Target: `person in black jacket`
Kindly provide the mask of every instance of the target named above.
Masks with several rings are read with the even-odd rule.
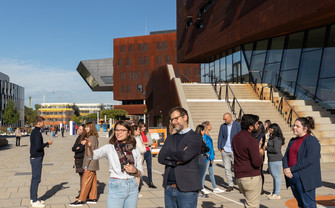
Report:
[[[32,207],[45,207],[45,205],[41,202],[37,200],[38,187],[41,180],[42,164],[43,159],[44,155],[44,148],[49,146],[53,143],[52,139],[47,141],[49,142],[43,143],[43,138],[41,132],[41,128],[45,127],[44,126],[44,121],[45,119],[41,116],[36,116],[34,121],[35,127],[31,133],[30,140],[30,162],[32,171],[32,175],[30,191],[30,196]]]
[[[201,135],[197,134],[188,127],[188,112],[183,108],[177,107],[170,110],[170,121],[177,133],[168,136],[158,156],[159,163],[165,165],[165,172],[163,178],[163,186],[165,190],[164,194],[165,198],[165,207],[168,208],[174,207],[187,208],[197,208],[198,192],[202,189],[201,180],[198,171],[198,158],[201,151],[202,143],[202,139]]]
[[[80,177],[80,189],[81,191],[81,184],[83,174],[85,170],[83,168],[83,162],[85,151],[85,145],[81,144],[82,141],[85,140],[86,134],[85,128],[85,124],[81,124],[78,129],[77,131],[79,135],[78,136],[72,148],[72,150],[74,153],[76,173],[78,173]],[[79,195],[75,198],[79,198],[80,194],[80,192],[79,190]]]

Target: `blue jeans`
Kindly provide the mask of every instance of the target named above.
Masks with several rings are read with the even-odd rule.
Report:
[[[197,206],[198,196],[198,192],[182,192],[177,189],[167,185],[165,189],[165,194],[164,192],[165,198],[165,208],[196,208]]]
[[[204,184],[206,173],[207,167],[208,169],[206,159],[207,159],[206,156],[200,155],[199,154],[198,164],[199,168],[198,166],[198,171],[201,181],[202,188],[204,188]]]
[[[279,196],[280,194],[282,180],[281,182],[281,175],[282,161],[275,161],[273,162],[269,162],[268,167],[269,165],[269,171],[271,175],[273,178],[273,189],[272,193],[273,193]]]
[[[145,152],[144,155],[144,159],[146,162],[147,167],[147,171],[149,182],[150,183],[152,183],[152,155],[150,150],[149,150]]]
[[[206,164],[206,168],[207,166],[206,170],[208,169],[209,176],[212,184],[213,189],[217,188],[216,187],[216,184],[214,174],[213,165],[212,165],[210,160],[208,160]]]
[[[30,158],[30,161],[32,172],[31,184],[30,189],[30,199],[34,201],[32,202],[36,202],[37,200],[38,187],[41,180],[42,167],[43,157],[36,157],[34,158]]]
[[[298,206],[304,208],[316,208],[315,189],[314,189],[310,191],[305,191],[302,184],[298,171],[293,173],[293,178],[289,179],[289,181],[291,188],[292,192],[298,203]]]
[[[138,192],[138,188],[137,183],[135,178],[129,179],[128,180],[120,179],[110,178],[109,183],[107,194],[107,208],[137,208]]]

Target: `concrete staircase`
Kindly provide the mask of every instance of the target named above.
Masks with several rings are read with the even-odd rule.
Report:
[[[299,117],[313,116],[315,123],[315,128],[313,131],[313,133],[320,142],[321,146],[321,162],[335,162],[335,116],[323,108],[317,103],[312,100],[287,100],[283,102],[283,106],[282,115],[287,122],[290,114],[291,106],[295,112],[292,111],[292,121]],[[258,84],[256,88],[259,95],[263,87],[263,100],[270,100],[270,88],[265,84]],[[278,92],[273,93],[274,101],[274,107],[278,110],[281,98]]]
[[[299,115],[293,115],[293,121],[299,116],[314,116],[316,129],[313,132],[315,136],[319,139],[321,146],[321,162],[335,162],[335,115],[331,114],[313,101],[295,100],[287,100],[286,105],[283,106],[283,113],[281,114],[278,110],[280,99],[279,93],[274,93],[275,104],[270,101],[270,89],[266,87],[263,87],[263,100],[259,99],[262,84],[257,85],[257,94],[249,84],[229,84],[232,91],[228,90],[228,98],[232,103],[233,95],[234,94],[243,110],[245,113],[258,115],[263,122],[268,119],[273,123],[276,123],[280,126],[286,140],[286,143],[282,149],[283,153],[286,149],[288,141],[293,137],[292,129],[287,122],[290,109],[288,105],[293,106],[294,111]],[[222,95],[222,100],[218,100],[217,96],[211,84],[183,84],[183,88],[190,113],[192,117],[194,128],[199,124],[207,120],[211,122],[213,128],[210,135],[213,140],[216,155],[219,155],[217,148],[217,143],[219,128],[223,122],[222,118],[224,113],[229,112],[231,113],[229,106],[225,101],[226,90],[226,86],[222,85],[221,93]],[[219,92],[219,86],[217,88]]]

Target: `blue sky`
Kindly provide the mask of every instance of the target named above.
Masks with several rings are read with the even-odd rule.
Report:
[[[176,0],[131,0],[127,1],[105,0],[16,0],[0,0],[0,71],[10,76],[10,81],[25,87],[26,106],[28,102],[28,97],[32,96],[33,104],[43,102],[43,94],[46,98],[45,102],[90,102],[113,103],[113,93],[99,92],[92,92],[76,71],[76,68],[81,60],[87,60],[113,57],[113,39],[117,38],[147,35],[152,31],[172,29],[176,29]]]

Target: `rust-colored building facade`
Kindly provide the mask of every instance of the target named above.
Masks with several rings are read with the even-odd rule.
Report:
[[[114,100],[122,101],[122,105],[117,105],[113,108],[127,110],[130,115],[140,115],[145,113],[146,109],[145,101],[146,97],[146,86],[149,80],[152,71],[166,64],[172,64],[174,67],[176,76],[187,82],[200,82],[200,64],[178,64],[176,56],[177,52],[177,43],[176,45],[177,36],[175,31],[163,31],[159,32],[153,32],[149,35],[114,39],[114,85],[113,89],[114,95]]]

